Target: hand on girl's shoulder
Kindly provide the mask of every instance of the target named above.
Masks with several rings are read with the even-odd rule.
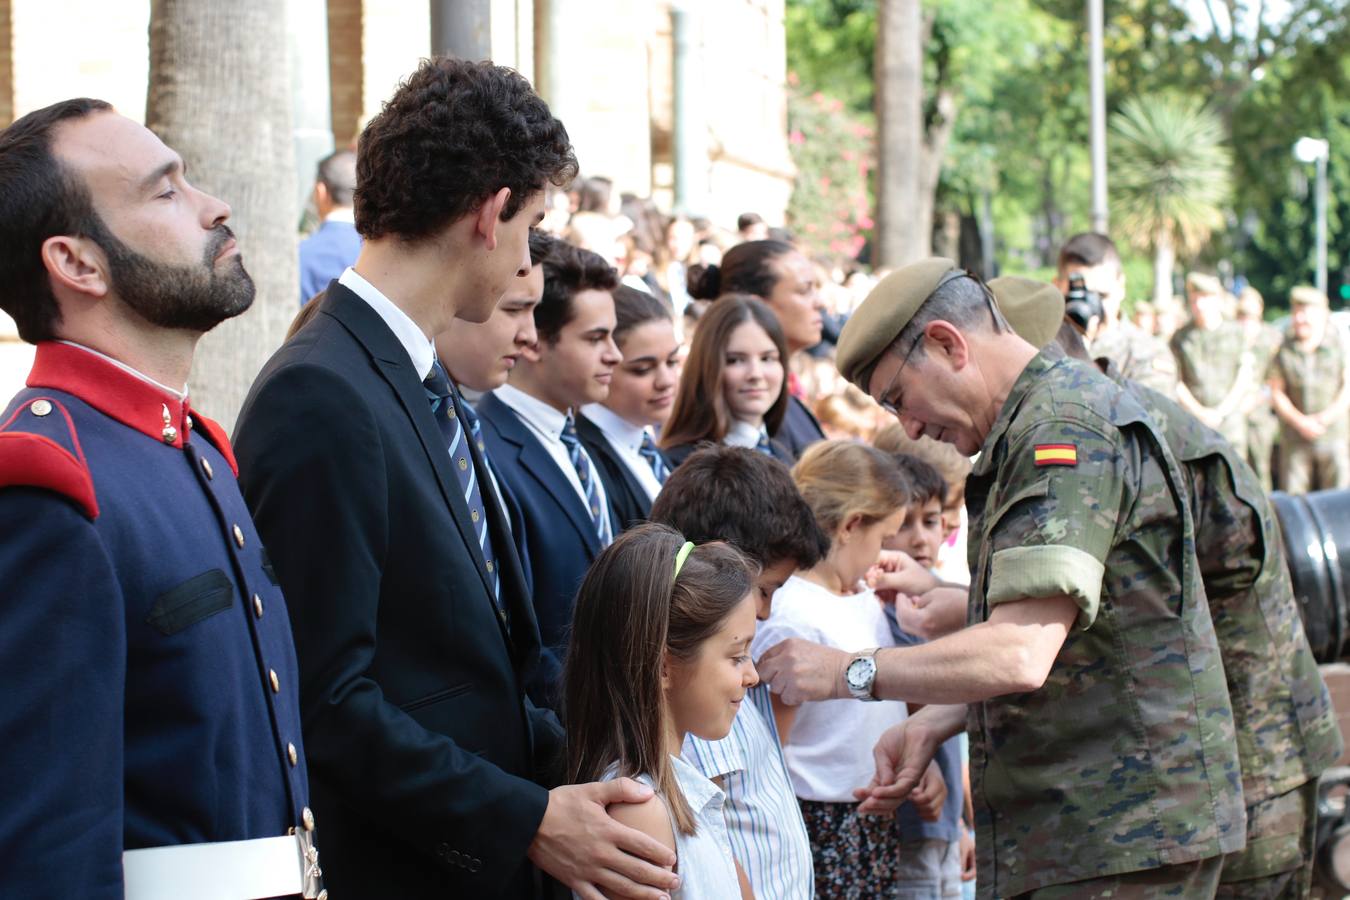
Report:
[[[674,852],[676,845],[671,816],[663,800],[658,795],[654,795],[642,803],[615,803],[607,807],[607,811],[612,818],[619,823],[648,835]]]

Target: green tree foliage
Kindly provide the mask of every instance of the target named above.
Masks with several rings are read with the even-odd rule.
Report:
[[[1225,144],[1225,130],[1219,117],[1196,97],[1181,95],[1154,95],[1127,99],[1111,120],[1110,158],[1112,183],[1111,198],[1118,231],[1136,246],[1153,251],[1155,263],[1155,301],[1166,302],[1172,298],[1172,268],[1176,250],[1191,256],[1205,246],[1213,232],[1224,225],[1224,205],[1230,193],[1231,156]]]

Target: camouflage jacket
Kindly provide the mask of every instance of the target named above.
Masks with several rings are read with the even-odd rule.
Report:
[[[1248,807],[1293,789],[1315,778],[1341,754],[1342,742],[1326,688],[1306,638],[1288,570],[1278,519],[1254,472],[1229,443],[1166,396],[1124,379],[1113,366],[1106,373],[1139,401],[1163,435],[1186,477],[1193,521],[1203,525],[1196,530],[1196,554],[1218,640],[1234,714],[1245,801]]]
[[[1318,346],[1310,351],[1305,351],[1298,346],[1292,335],[1287,336],[1279,348],[1270,367],[1270,377],[1281,385],[1295,407],[1304,413],[1318,413],[1330,406],[1343,388],[1346,371],[1346,348],[1335,325],[1328,324],[1324,338]],[[1324,438],[1343,439],[1347,430],[1347,418],[1343,416],[1330,424]],[[1304,443],[1292,429],[1286,429],[1287,437]]]
[[[985,621],[996,603],[1067,594],[1079,602],[1080,614],[1040,690],[969,704],[970,766],[976,810],[980,897],[1010,896],[1052,885],[1198,860],[1242,849],[1245,843],[1245,815],[1231,709],[1214,630],[1200,581],[1183,475],[1139,403],[1094,368],[1047,347],[1026,367],[1009,394],[966,487],[971,527],[971,623]]]
[[[1236,323],[1226,322],[1216,329],[1207,332],[1192,324],[1185,326],[1174,335],[1170,346],[1176,359],[1179,380],[1185,385],[1200,404],[1210,408],[1218,408],[1234,387],[1244,362],[1251,356],[1243,330]],[[1253,361],[1251,388],[1256,388],[1255,372]]]
[[[1131,379],[1168,395],[1175,391],[1177,380],[1176,362],[1166,342],[1141,330],[1132,323],[1122,320],[1100,335],[1092,344],[1093,357],[1108,357]]]

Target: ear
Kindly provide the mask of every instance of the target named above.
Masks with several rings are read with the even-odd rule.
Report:
[[[673,665],[673,661],[668,650],[662,652],[661,658],[660,669],[661,684],[663,691],[668,692],[671,688],[671,670]]]
[[[321,182],[316,182],[314,189],[314,197],[316,206],[321,207],[331,201],[330,195],[326,185]]]
[[[110,282],[107,276],[107,261],[102,249],[89,239],[62,235],[50,237],[44,241],[41,247],[41,258],[53,282],[53,289],[62,288],[94,298],[104,298],[110,289]]]
[[[835,539],[842,544],[847,543],[861,528],[863,524],[864,518],[861,513],[854,513],[840,525]]]
[[[491,251],[497,247],[496,229],[502,212],[511,196],[511,192],[509,188],[504,187],[483,202],[476,215],[476,229],[479,235],[483,238],[486,249]]]
[[[950,366],[955,370],[963,368],[969,361],[969,346],[965,337],[955,326],[943,320],[933,320],[924,329],[924,338],[936,345],[937,354],[948,360]]]

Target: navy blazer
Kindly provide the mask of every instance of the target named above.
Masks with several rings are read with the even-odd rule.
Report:
[[[807,405],[790,393],[784,417],[778,429],[771,435],[772,439],[780,443],[795,462],[810,445],[826,439],[822,427]]]
[[[535,896],[535,874],[526,858],[557,776],[562,734],[552,714],[533,708],[523,690],[538,653],[537,629],[510,534],[496,505],[487,512],[511,629],[500,620],[473,523],[420,379],[402,345],[373,308],[334,281],[314,319],[268,361],[244,402],[236,442],[244,490],[290,605],[302,680],[301,694],[313,800],[323,846],[323,867],[334,897]],[[485,481],[484,462],[470,441],[472,463]]]
[[[556,708],[576,593],[590,565],[602,549],[590,515],[576,491],[542,443],[518,415],[492,392],[482,397],[476,407],[483,424],[483,433],[494,467],[521,510],[525,526],[516,533],[518,551],[528,557],[533,580],[533,601],[543,647],[538,674],[531,684],[531,696],[540,704]],[[610,514],[617,533],[620,520],[610,504]]]
[[[615,535],[649,519],[652,502],[644,487],[617,453],[598,425],[582,414],[577,419],[576,424],[579,437],[599,470],[612,509],[616,517],[613,521]]]
[[[706,446],[714,446],[715,442],[707,440],[676,445],[662,449],[674,470],[699,448]],[[771,438],[769,444],[772,456],[790,468],[795,465],[796,459],[778,438]]]

